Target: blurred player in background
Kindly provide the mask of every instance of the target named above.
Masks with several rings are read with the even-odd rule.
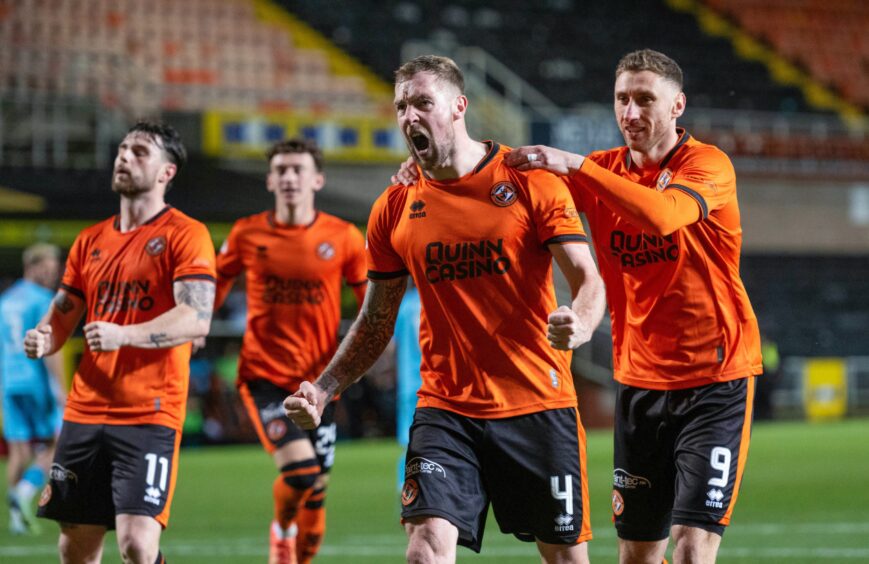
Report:
[[[755,378],[761,371],[760,338],[756,318],[739,275],[741,228],[733,165],[723,151],[694,139],[675,123],[685,110],[681,68],[670,58],[653,50],[640,50],[624,56],[616,69],[614,112],[627,146],[582,156],[542,146],[524,147],[511,152],[504,161],[520,170],[547,170],[566,176],[577,207],[586,214],[606,288],[612,323],[614,371],[617,382],[613,507],[622,563],[656,563],[662,560],[671,534],[675,544],[673,555],[675,563],[714,562],[724,529],[729,524],[747,459]]]
[[[238,390],[265,450],[271,454],[280,473],[272,485],[275,512],[270,534],[270,563],[310,562],[317,552],[325,533],[325,493],[333,460],[336,429],[331,408],[316,429],[304,431],[287,418],[282,407],[283,399],[304,381],[314,380],[337,350],[342,280],[351,286],[360,305],[367,285],[363,235],[354,225],[315,209],[315,195],[325,184],[322,153],[313,141],[293,139],[275,144],[269,152],[266,185],[275,198],[275,209],[237,220],[217,257],[218,278],[217,307],[224,301],[236,277],[245,271],[248,315],[238,367]]]
[[[26,357],[23,344],[26,330],[36,325],[49,309],[57,285],[61,267],[61,250],[53,245],[38,243],[25,249],[23,253],[23,278],[17,281],[0,296],[0,384],[2,391],[3,432],[9,448],[9,454],[6,472],[8,501],[10,509],[10,533],[37,532],[39,528],[35,519],[33,497],[44,486],[54,452],[55,439],[60,427],[62,408],[65,401],[62,360],[60,355],[49,356],[38,362]]]
[[[478,142],[468,136],[464,118],[468,106],[462,73],[451,59],[424,55],[405,64],[396,72],[395,103],[399,127],[424,176],[413,186],[391,186],[374,204],[368,225],[368,290],[361,312],[331,363],[314,383],[306,383],[283,404],[299,425],[315,428],[331,398],[359,378],[389,343],[409,273],[417,284],[423,309],[420,330],[422,385],[410,437],[402,499],[402,518],[408,537],[408,562],[453,562],[458,542],[479,552],[490,501],[502,530],[537,545],[544,562],[588,562],[586,541],[591,538],[586,477],[584,432],[579,417],[567,350],[589,340],[604,311],[603,290],[576,212],[563,182],[551,174],[523,173],[503,165],[504,148],[493,142]],[[557,307],[552,279],[553,256],[571,285],[572,307]]]
[[[59,290],[46,317],[25,336],[25,349],[31,358],[40,358],[57,352],[85,315],[84,336],[86,347],[71,386],[50,478],[40,500],[39,516],[60,521],[60,559],[66,563],[100,562],[106,530],[115,529],[123,562],[150,564],[164,561],[158,547],[162,529],[167,525],[176,480],[178,456],[187,397],[191,340],[208,334],[215,292],[215,260],[213,244],[205,226],[167,205],[163,197],[186,159],[186,152],[175,129],[158,123],[140,122],[133,126],[119,145],[112,178],[112,188],[120,197],[120,213],[81,232],[72,246]]]
[[[398,487],[400,491],[404,481],[404,466],[406,450],[409,443],[409,433],[417,401],[417,392],[421,384],[420,370],[421,362],[421,353],[419,339],[421,304],[418,290],[413,282],[413,278],[409,278],[408,287],[402,300],[396,319],[394,334],[396,365],[396,438],[402,449],[398,462]]]

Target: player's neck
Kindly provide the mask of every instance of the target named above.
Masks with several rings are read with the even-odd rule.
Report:
[[[679,135],[674,127],[673,129],[668,131],[661,140],[646,151],[640,151],[630,150],[632,164],[638,168],[643,169],[648,169],[657,168],[661,162],[677,144],[679,140]]]
[[[154,190],[146,193],[137,195],[133,197],[122,196],[119,217],[119,229],[122,233],[133,230],[147,222],[160,212],[166,205],[162,194],[156,194]]]
[[[476,141],[465,135],[457,134],[453,148],[444,166],[425,170],[427,176],[435,180],[451,180],[460,178],[472,172],[488,152],[488,146],[482,142]]]
[[[276,206],[275,213],[275,217],[278,222],[285,225],[298,226],[303,226],[310,225],[314,220],[316,216],[316,210],[312,202],[310,205],[302,205],[292,206],[288,205],[282,206]]]

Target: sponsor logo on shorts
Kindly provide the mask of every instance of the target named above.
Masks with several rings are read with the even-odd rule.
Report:
[[[624,509],[624,501],[621,495],[618,491],[613,490],[612,495],[612,511],[615,516],[619,516],[623,513]]]
[[[714,488],[707,491],[707,496],[708,498],[705,503],[706,507],[721,509],[723,508],[722,500],[724,496],[723,492],[720,489]]]
[[[556,525],[554,528],[555,532],[569,532],[574,530],[573,516],[565,513],[564,514],[560,514],[555,517],[555,521]]]
[[[268,423],[266,429],[266,433],[269,439],[273,441],[277,441],[285,435],[287,430],[287,426],[283,420],[279,419],[275,419]]]
[[[614,487],[624,489],[651,488],[651,483],[646,477],[632,475],[623,469],[618,468],[614,470],[613,479],[613,483]]]
[[[272,403],[259,410],[260,418],[263,422],[267,423],[275,419],[284,417],[285,413],[283,406],[279,403]]]
[[[160,505],[161,501],[161,492],[159,488],[152,486],[148,486],[145,491],[144,501],[151,503],[155,505]]]
[[[53,463],[49,473],[51,481],[62,482],[69,481],[77,484],[78,480],[77,475],[73,472],[56,463]]]
[[[148,254],[152,256],[157,256],[161,254],[166,248],[166,238],[162,236],[158,236],[151,239],[146,243],[145,249]]]
[[[441,477],[446,478],[446,473],[443,467],[437,463],[421,457],[415,457],[406,464],[405,471],[405,476],[412,476],[420,474],[439,474]]]
[[[401,494],[401,501],[402,505],[407,506],[414,502],[417,498],[419,494],[419,485],[414,479],[407,479],[403,486]]]
[[[51,499],[52,495],[52,489],[50,484],[47,484],[44,488],[39,499],[38,504],[41,507],[47,505]]]
[[[516,189],[510,182],[500,182],[492,187],[490,191],[490,198],[494,204],[500,207],[506,207],[511,205],[517,201]]]

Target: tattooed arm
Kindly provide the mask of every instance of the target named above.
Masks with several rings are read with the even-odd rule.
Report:
[[[176,306],[157,317],[144,323],[124,326],[101,321],[89,323],[84,328],[85,337],[90,348],[96,351],[112,351],[124,346],[143,348],[167,348],[176,346],[207,335],[211,321],[215,292],[215,284],[211,281],[190,279],[175,282],[173,288]]]
[[[61,288],[53,300],[50,308],[37,327],[26,332],[24,342],[24,349],[29,358],[40,358],[53,354],[62,347],[82,318],[86,305],[82,298]]]
[[[406,286],[406,277],[402,276],[394,279],[369,282],[361,310],[335,355],[318,379],[314,383],[304,382],[297,393],[283,401],[288,416],[303,428],[313,428],[318,425],[324,408],[335,394],[341,392],[362,376],[378,358],[391,339],[398,311]]]

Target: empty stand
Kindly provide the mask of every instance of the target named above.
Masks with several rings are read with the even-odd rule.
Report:
[[[282,0],[282,4],[389,80],[400,62],[401,44],[411,39],[435,39],[446,36],[461,45],[481,46],[563,108],[589,103],[608,103],[612,98],[613,71],[620,57],[628,51],[648,47],[663,51],[678,60],[686,75],[686,92],[694,106],[730,109],[809,111],[797,89],[774,84],[761,64],[738,59],[727,40],[703,35],[692,15],[671,11],[660,1],[610,0],[606,2],[588,2],[577,0],[501,0],[495,8],[473,0],[388,0],[370,1],[348,0]]]
[[[710,7],[735,21],[749,33],[770,45],[783,56],[800,65],[818,80],[832,86],[850,101],[865,108],[869,108],[869,11],[869,4],[863,0],[767,0],[761,3],[754,0],[705,0]]]
[[[0,92],[26,97],[35,92],[93,99],[110,108],[119,108],[132,115],[152,114],[162,110],[196,111],[219,108],[250,111],[264,109],[333,110],[365,113],[374,103],[360,79],[333,74],[324,52],[296,48],[286,30],[257,19],[253,3],[248,0],[151,0],[144,2],[129,0],[0,0]]]

